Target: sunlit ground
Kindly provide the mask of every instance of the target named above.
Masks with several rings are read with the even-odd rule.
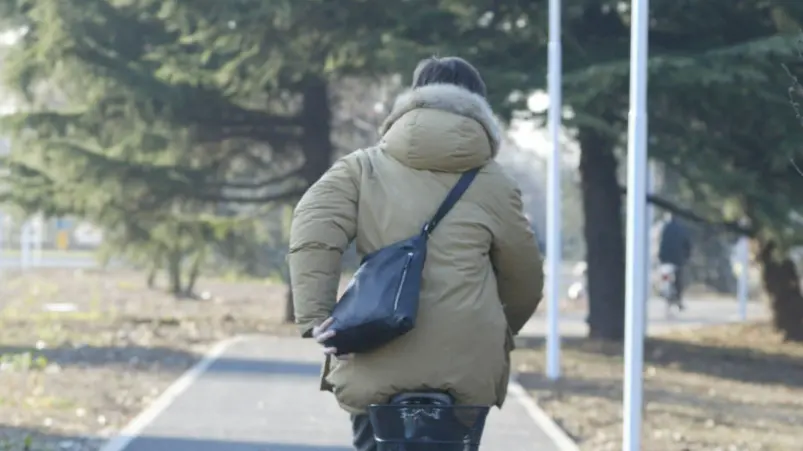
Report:
[[[767,324],[713,326],[704,330],[680,332],[648,341],[645,353],[645,384],[644,451],[717,450],[791,450],[800,448],[800,432],[803,428],[803,345],[783,343]],[[591,342],[584,339],[564,341],[563,363],[564,379],[554,385],[543,378],[545,356],[541,347],[517,351],[515,357],[516,366],[523,374],[522,381],[548,413],[579,441],[584,451],[620,450],[622,426],[622,357],[620,344]]]
[[[211,343],[238,333],[293,333],[295,328],[280,325],[284,304],[285,287],[255,282],[202,281],[198,288],[208,293],[210,300],[175,300],[161,290],[147,290],[144,276],[133,273],[88,272],[59,270],[23,275],[7,274],[0,288],[0,442],[0,451],[25,449],[25,440],[31,441],[31,450],[67,449],[74,450],[95,450],[101,440],[86,438],[110,435],[128,422],[194,362]]]

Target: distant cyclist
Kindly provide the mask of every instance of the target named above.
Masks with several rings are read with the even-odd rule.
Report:
[[[355,450],[376,451],[372,425],[366,413],[369,405],[386,403],[397,393],[413,391],[438,391],[450,395],[458,405],[501,406],[506,396],[513,338],[530,318],[542,297],[542,260],[536,240],[522,209],[521,192],[494,160],[504,135],[486,99],[486,87],[476,69],[461,58],[449,57],[423,60],[415,70],[412,90],[400,96],[380,130],[382,138],[376,146],[351,153],[341,159],[309,189],[295,209],[291,230],[289,261],[297,321],[304,335],[322,342],[328,338],[329,317],[336,303],[341,255],[353,240],[361,257],[417,233],[465,171],[482,168],[474,181],[429,239],[417,324],[409,333],[376,350],[342,359],[331,357],[337,350],[323,349],[327,356],[321,387],[334,393],[341,407],[351,413]]]
[[[674,299],[668,299],[676,303],[679,309],[683,309],[684,272],[685,266],[690,258],[692,250],[692,246],[690,233],[687,227],[680,222],[674,215],[669,214],[661,234],[658,257],[661,264],[670,264],[674,266]]]

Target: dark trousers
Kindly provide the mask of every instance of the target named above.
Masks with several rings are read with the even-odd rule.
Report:
[[[368,415],[352,415],[351,417],[353,434],[353,443],[355,451],[377,451],[378,447],[374,439],[374,432]]]

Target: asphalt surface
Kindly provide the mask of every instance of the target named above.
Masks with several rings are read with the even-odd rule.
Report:
[[[309,342],[291,338],[253,337],[232,345],[180,394],[173,399],[155,417],[146,419],[144,426],[126,446],[101,451],[346,451],[352,449],[349,419],[330,394],[317,391],[321,357],[318,348]],[[482,446],[482,451],[558,451],[557,447],[537,425],[523,405],[514,397],[510,397],[503,410],[494,409],[489,418]],[[695,327],[740,321],[738,305],[735,300],[689,299],[686,311],[667,316],[665,302],[654,297],[648,304],[648,333],[652,334],[683,327]],[[93,258],[67,256],[55,258],[44,255],[38,267],[86,269],[98,265]],[[584,336],[587,332],[584,312],[561,312],[560,329],[562,336]],[[544,304],[521,332],[521,337],[543,337],[546,332],[546,308]],[[768,318],[769,313],[763,303],[748,303],[748,319]],[[0,269],[19,269],[19,259],[0,255]]]
[[[126,446],[103,451],[351,451],[349,417],[338,407],[330,394],[317,391],[321,357],[319,348],[310,342],[291,338],[269,337],[252,337],[231,345],[205,371],[153,418],[146,419],[145,425]],[[482,447],[483,451],[558,451],[557,447],[537,425],[519,400],[512,396],[502,410],[493,409],[487,425]],[[679,327],[693,327],[738,321],[738,306],[735,301],[697,299],[688,301],[686,311],[667,317],[664,303],[655,299],[650,301],[648,332],[655,333]],[[560,329],[564,336],[585,334],[584,313],[562,313]],[[546,316],[541,312],[530,321],[522,332],[523,336],[537,337],[544,335]],[[767,316],[768,312],[761,303],[749,303],[748,318],[758,319]]]
[[[294,338],[254,337],[231,345],[205,372],[158,415],[125,447],[116,451],[346,451],[352,449],[349,418],[336,404],[332,395],[317,391],[321,357],[319,348],[311,343]],[[528,414],[524,406],[515,398],[511,398],[502,410],[493,409],[487,424],[482,447],[483,451],[555,451],[559,450]]]

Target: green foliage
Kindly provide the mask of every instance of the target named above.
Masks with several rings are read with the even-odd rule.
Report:
[[[237,216],[255,217],[252,205],[292,201],[329,166],[332,154],[328,129],[327,77],[343,76],[375,64],[367,46],[378,45],[380,35],[343,25],[352,18],[329,2],[129,0],[8,1],[0,2],[9,29],[24,29],[21,39],[7,50],[2,76],[21,104],[19,112],[2,120],[3,130],[12,137],[13,151],[2,163],[9,169],[8,184],[0,189],[0,199],[48,215],[74,215],[89,219],[106,229],[106,255],[117,254],[158,267],[208,254],[211,244],[242,232],[242,221],[226,219]],[[368,16],[380,10],[370,2],[354,2]]]
[[[0,197],[30,211],[81,216],[101,225],[107,232],[108,251],[151,266],[173,268],[179,260],[193,268],[224,259],[256,273],[266,260],[260,245],[272,246],[280,253],[283,237],[273,224],[282,205],[293,200],[328,167],[332,157],[330,88],[345,79],[375,78],[401,73],[408,78],[416,61],[432,54],[459,54],[478,66],[487,82],[493,107],[505,118],[544,118],[524,107],[529,93],[546,87],[548,0],[411,0],[396,2],[309,0],[0,0],[0,15],[7,30],[25,30],[17,44],[5,50],[3,77],[22,107],[1,124],[13,140],[13,153],[1,163],[10,171]],[[798,119],[787,111],[788,76],[802,76],[793,37],[803,22],[803,3],[777,0],[651,1],[649,81],[650,154],[682,176],[698,202],[713,206],[700,214],[713,220],[749,217],[759,235],[787,247],[799,242],[799,229],[788,213],[798,209],[801,178],[790,161],[803,157]],[[630,38],[628,3],[614,0],[576,0],[563,5],[563,49],[565,124],[581,137],[582,151],[617,156],[626,147]],[[618,202],[612,202],[606,217],[585,219],[599,227],[617,216]],[[617,180],[615,157],[611,165],[589,168]],[[585,194],[601,188],[583,179]],[[618,281],[616,267],[603,280]]]
[[[791,25],[803,19],[803,8],[793,2],[745,1],[678,2],[652,2],[649,73],[650,154],[682,175],[709,204],[722,206],[708,217],[735,220],[747,215],[765,236],[793,244],[800,230],[790,227],[789,212],[798,206],[800,183],[788,161],[803,153],[802,137],[792,117],[783,116],[787,81],[780,67],[796,58],[794,38],[788,34]],[[625,56],[572,69],[565,76],[567,100],[583,124],[617,136],[623,148],[627,109],[625,104],[630,61]],[[619,26],[618,36],[623,39],[630,30]]]
[[[798,33],[803,19],[803,3],[774,0],[711,0],[704,2],[657,0],[651,2],[649,82],[650,155],[680,174],[704,203],[713,206],[702,214],[715,222],[748,216],[758,235],[788,247],[799,241],[800,227],[790,219],[790,212],[799,208],[800,179],[790,161],[803,152],[799,129],[792,115],[784,116],[788,83],[781,66],[797,58],[790,33]],[[577,131],[584,156],[595,158],[582,177],[587,204],[597,191],[610,205],[585,211],[600,215],[586,218],[588,239],[601,241],[589,244],[589,276],[596,274],[590,301],[608,303],[604,311],[621,311],[624,291],[611,285],[623,284],[623,252],[620,225],[614,221],[621,204],[607,181],[616,180],[617,163],[603,165],[607,154],[620,155],[626,147],[630,43],[630,3],[610,0],[582,0],[563,4],[563,52],[565,125]],[[445,0],[424,5],[420,2],[395,33],[399,43],[419,43],[418,50],[438,48],[440,53],[458,53],[474,61],[487,76],[494,106],[508,115],[521,104],[531,90],[546,88],[547,33],[548,1],[542,0],[467,2]],[[543,118],[538,114],[517,113],[519,117]],[[607,259],[594,254],[594,249],[605,250]]]

